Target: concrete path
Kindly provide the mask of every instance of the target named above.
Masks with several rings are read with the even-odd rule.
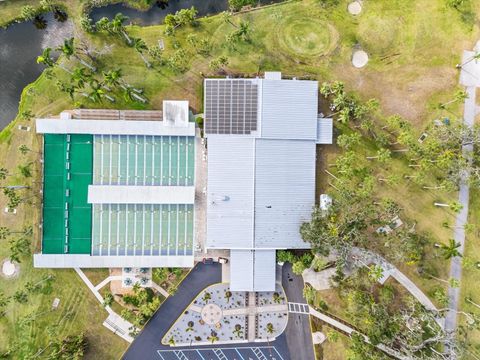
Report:
[[[397,268],[381,256],[365,249],[354,247],[352,250],[351,254],[354,260],[361,259],[361,265],[365,266],[372,263],[382,267],[384,273],[382,278],[378,281],[383,284],[390,276],[396,280],[404,287],[427,309],[433,311],[438,312],[438,310],[428,297],[424,294],[422,290],[416,286],[414,282],[412,281]]]
[[[355,329],[339,321],[316,310],[313,307],[309,306],[310,311],[310,315],[316,317],[324,322],[346,334],[351,335],[354,333],[358,333]],[[411,360],[411,357],[406,356],[401,353],[382,344],[379,344],[375,346],[380,350],[397,359],[404,360]],[[368,337],[363,334],[359,333],[359,334],[363,336],[366,342],[370,342]]]
[[[468,97],[465,101],[464,106],[464,124],[469,127],[473,127],[477,111],[476,100],[476,90],[480,85],[480,64],[477,60],[469,61],[480,49],[479,43],[477,43],[475,52],[469,51],[464,51],[462,63],[466,63],[462,68],[460,76],[460,83],[465,86]],[[459,191],[459,202],[463,207],[456,217],[456,222],[454,230],[454,241],[460,244],[459,251],[462,255],[465,247],[465,231],[464,227],[468,222],[469,192],[469,187],[468,182],[469,172],[462,175]],[[453,333],[457,327],[457,316],[460,294],[460,287],[453,287],[449,286],[448,292],[449,300],[449,310],[446,317],[445,326],[446,333]],[[450,277],[460,282],[462,275],[462,264],[461,257],[456,257],[451,260]],[[473,145],[468,145],[463,147],[464,153],[471,153],[473,150]]]
[[[122,276],[120,275],[116,275],[114,276],[110,276],[104,279],[102,282],[95,286],[95,289],[98,290],[99,290],[108,284],[109,282],[117,280],[122,280]]]
[[[159,285],[152,280],[151,283],[151,287],[160,293],[166,298],[167,298],[171,295],[168,292]]]
[[[103,324],[106,327],[116,334],[118,335],[128,342],[132,344],[134,338],[129,335],[134,328],[133,324],[125,320],[121,317],[114,311],[109,306],[105,306],[105,310],[107,311],[109,315]],[[83,272],[80,268],[74,268],[76,272],[101,304],[103,304],[104,300],[100,293],[99,293],[97,289]],[[98,286],[104,282],[103,282],[96,286]]]

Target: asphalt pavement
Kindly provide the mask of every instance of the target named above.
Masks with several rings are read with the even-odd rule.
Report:
[[[226,354],[228,349],[233,349],[241,347],[263,348],[271,348],[280,355],[283,360],[314,360],[314,354],[308,314],[289,314],[289,320],[285,332],[276,338],[274,342],[212,345],[189,347],[169,347],[161,344],[161,339],[178,317],[203,289],[213,284],[221,282],[221,264],[205,265],[199,262],[180,285],[176,294],[168,298],[145,326],[123,356],[123,360],[161,360],[158,351],[171,350],[177,351],[198,349],[202,351],[221,348]],[[303,278],[292,273],[290,263],[283,266],[283,278],[282,282],[289,302],[306,303],[303,297]]]
[[[315,359],[312,338],[309,315],[303,314],[289,313],[289,318],[287,328],[283,334],[286,338],[287,346],[291,355],[291,360],[306,360]],[[302,277],[298,276],[293,273],[291,264],[287,263],[283,267],[282,272],[283,270],[282,284],[287,295],[288,302],[302,303],[306,304],[307,303],[303,296],[304,281]]]

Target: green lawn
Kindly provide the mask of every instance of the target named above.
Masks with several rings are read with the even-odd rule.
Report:
[[[101,34],[93,36],[92,40],[99,49],[112,44],[111,51],[100,59],[99,68],[121,68],[126,81],[145,89],[148,105],[127,103],[121,94],[115,94],[117,103],[92,103],[77,95],[74,103],[54,86],[57,79],[68,81],[65,71],[55,70],[56,78],[49,80],[43,75],[23,93],[20,110],[30,110],[37,115],[55,114],[74,105],[95,108],[161,108],[163,99],[187,99],[195,111],[202,111],[202,83],[204,76],[218,75],[207,66],[211,60],[221,55],[227,56],[229,60],[226,72],[254,76],[267,70],[280,70],[288,76],[307,77],[324,81],[340,80],[346,82],[346,88],[365,100],[374,97],[380,100],[382,115],[399,114],[411,121],[419,134],[426,123],[443,114],[435,109],[435,105],[450,98],[457,87],[458,73],[455,69],[463,49],[471,49],[479,34],[478,26],[464,22],[456,11],[445,7],[445,0],[400,0],[364,2],[364,11],[355,19],[346,12],[347,0],[332,8],[322,8],[316,0],[305,0],[280,4],[234,16],[231,20],[238,25],[240,20],[250,21],[253,30],[251,43],[239,43],[234,51],[225,46],[225,35],[236,29],[219,16],[201,19],[197,27],[178,28],[175,37],[165,36],[163,26],[127,28],[130,35],[144,39],[149,46],[157,44],[160,38],[164,38],[166,49],[162,57],[167,59],[182,47],[187,53],[189,72],[176,73],[163,64],[148,71],[137,53],[117,38]],[[127,345],[100,325],[107,315],[72,271],[52,271],[58,276],[51,295],[37,295],[29,305],[20,305],[1,322],[3,326],[0,345],[4,350],[17,336],[9,328],[17,328],[18,319],[31,311],[40,311],[49,307],[54,296],[61,296],[61,307],[80,298],[79,314],[90,312],[90,316],[71,322],[63,332],[84,330],[91,334],[98,332],[104,336],[88,337],[101,358],[116,358]],[[400,203],[407,217],[416,220],[418,230],[431,234],[432,241],[447,241],[452,231],[441,226],[444,221],[453,222],[453,213],[432,207],[433,201],[451,201],[457,195],[423,190],[418,186],[405,181],[396,186],[381,186],[377,196],[390,196]],[[26,122],[18,117],[15,123],[0,134],[0,150],[3,155],[0,164],[14,170],[18,164],[37,159],[34,152],[24,158],[17,150],[22,143],[35,150],[39,150],[39,139],[30,133],[19,133],[15,125]],[[22,206],[17,216],[6,217],[2,212],[0,220],[11,228],[20,228],[25,224],[39,224],[39,206]],[[20,279],[0,283],[0,289],[10,293],[22,286],[27,279],[39,277],[42,271],[31,269],[31,260],[25,258]],[[199,56],[187,42],[187,36],[192,33],[211,40],[213,47],[210,57]],[[28,0],[8,0],[0,4],[1,21],[7,22],[16,17],[22,5],[37,2]],[[38,332],[37,324],[51,324],[60,318],[60,310],[46,315],[36,323],[28,338],[32,347],[38,347],[47,339]],[[447,278],[449,263],[437,258],[433,246],[426,251],[428,260],[438,277]],[[411,172],[405,161],[398,157],[385,168],[371,162],[376,173],[395,172],[403,175]],[[370,62],[363,70],[351,67],[351,57],[354,47],[362,47],[370,54]],[[426,292],[441,284],[418,276],[411,266],[396,264]],[[85,2],[66,0],[61,2],[76,21]],[[337,150],[333,145],[325,149],[322,154],[325,164],[332,163]],[[374,148],[367,144],[358,151],[359,156],[370,155]],[[466,270],[464,284],[474,284],[474,276]],[[472,240],[467,251],[475,253],[478,248]],[[472,1],[475,13],[480,14],[480,3]],[[323,174],[320,187],[327,186],[328,178]],[[7,247],[2,245],[1,256],[7,257]],[[25,180],[13,176],[9,183]],[[0,199],[0,209],[6,204],[3,195]],[[462,110],[459,106],[453,111],[460,114]],[[480,344],[480,335],[472,340]],[[33,245],[38,251],[38,241]]]

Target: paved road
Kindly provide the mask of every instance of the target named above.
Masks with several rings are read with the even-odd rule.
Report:
[[[288,348],[290,352],[292,360],[306,360],[315,358],[314,353],[309,315],[303,314],[289,313],[289,318],[286,330],[283,335],[285,335]],[[282,284],[287,295],[288,302],[301,303],[306,303],[303,294],[304,283],[302,277],[294,274],[293,273],[291,264],[288,263],[283,266],[283,271]]]
[[[179,287],[177,293],[166,300],[127,350],[123,357],[124,360],[160,360],[157,350],[169,350],[222,348],[223,349],[240,347],[274,347],[276,352],[280,353],[283,359],[297,360],[313,359],[313,357],[300,358],[290,356],[285,333],[279,336],[274,342],[260,343],[225,344],[213,346],[173,347],[166,346],[161,344],[161,340],[163,336],[177,318],[187,307],[191,302],[203,289],[212,284],[221,282],[221,268],[220,264],[206,265],[199,263],[189,274]]]
[[[197,294],[209,285],[216,283],[221,282],[221,264],[206,265],[199,263],[188,275],[179,287],[176,294],[167,298],[160,308],[146,325],[128,349],[123,358],[126,359],[136,360],[140,359],[145,360],[153,359],[158,360],[159,358],[155,351],[159,349],[169,349],[170,347],[161,345],[161,339],[166,332],[177,318],[190,303]]]
[[[471,61],[461,72],[460,80],[461,84],[466,85],[466,91],[469,97],[465,99],[464,108],[464,124],[473,128],[476,112],[476,89],[480,84],[480,80],[475,74],[480,71],[480,64],[475,61]],[[459,193],[459,202],[463,207],[457,215],[454,231],[454,240],[458,243],[460,243],[459,252],[463,254],[465,246],[465,232],[464,227],[468,220],[469,192],[468,178],[470,174],[466,173],[462,175]],[[460,287],[453,287],[449,286],[448,292],[449,300],[449,309],[445,321],[445,329],[447,333],[455,332],[457,325],[457,313],[459,304],[460,292]],[[460,257],[456,257],[451,260],[450,277],[461,282],[462,272],[462,262]],[[464,62],[473,56],[474,52],[464,52],[463,59]],[[473,151],[473,145],[468,145],[463,147],[463,151],[468,153]],[[470,68],[467,71],[466,67]]]

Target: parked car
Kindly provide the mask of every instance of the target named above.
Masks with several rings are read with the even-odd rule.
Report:
[[[224,264],[228,263],[228,259],[227,258],[219,257],[218,260],[219,263]]]
[[[213,258],[203,258],[202,262],[205,264],[212,264],[214,263]]]

